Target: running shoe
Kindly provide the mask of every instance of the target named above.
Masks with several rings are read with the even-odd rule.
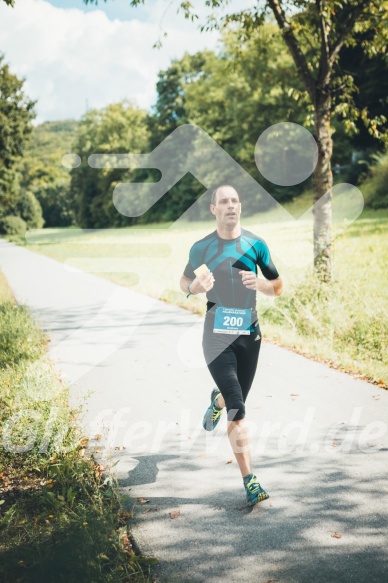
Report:
[[[246,493],[246,501],[248,506],[252,506],[259,502],[269,498],[269,494],[262,488],[255,475],[253,475],[249,482],[245,485]]]
[[[218,397],[222,394],[217,387],[212,390],[211,396],[211,403],[207,410],[206,410],[205,414],[203,418],[203,428],[208,431],[214,430],[221,416],[223,409],[218,407],[215,403]]]

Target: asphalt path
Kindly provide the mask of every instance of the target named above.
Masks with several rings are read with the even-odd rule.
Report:
[[[19,303],[27,305],[41,328],[48,334],[50,355],[71,391],[71,406],[84,406],[80,419],[91,450],[117,477],[128,507],[134,511],[132,530],[136,543],[145,555],[158,558],[159,564],[154,571],[157,581],[195,583],[273,582],[280,583],[382,583],[388,580],[387,549],[387,525],[388,505],[387,458],[388,444],[387,417],[388,391],[266,342],[262,344],[258,370],[247,404],[247,420],[251,431],[253,467],[270,498],[250,509],[246,508],[242,480],[227,439],[225,414],[214,432],[205,432],[200,426],[213,384],[201,353],[202,319],[186,310],[171,306],[39,254],[0,240],[0,265]]]

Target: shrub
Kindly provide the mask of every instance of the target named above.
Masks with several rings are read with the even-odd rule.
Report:
[[[388,155],[377,157],[378,163],[371,170],[370,175],[362,185],[361,188],[365,201],[367,207],[374,209],[384,208],[388,208]]]
[[[19,196],[18,200],[16,204],[16,214],[20,216],[27,224],[28,228],[42,228],[44,223],[41,206],[39,202],[33,193],[28,191],[22,191]]]
[[[34,360],[40,357],[44,350],[44,335],[42,331],[36,327],[26,308],[22,306],[18,306],[10,302],[6,302],[0,306],[0,368],[10,365],[14,365],[24,360]]]
[[[24,235],[27,229],[27,224],[21,217],[14,215],[8,215],[0,218],[0,234],[11,235]]]

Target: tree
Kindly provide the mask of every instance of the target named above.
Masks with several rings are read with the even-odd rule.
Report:
[[[318,160],[313,176],[314,202],[318,201],[326,192],[331,193],[332,183],[331,161],[333,146],[331,132],[332,113],[342,111],[346,123],[353,124],[358,109],[353,99],[354,85],[353,76],[340,70],[338,63],[343,48],[356,42],[355,33],[368,31],[369,37],[362,47],[366,53],[385,53],[388,15],[388,2],[384,0],[267,0],[255,3],[252,8],[221,16],[219,11],[227,5],[227,0],[205,0],[204,4],[214,10],[200,30],[221,29],[237,23],[241,26],[241,39],[247,39],[266,22],[268,15],[272,15],[282,34],[285,43],[294,61],[299,79],[312,108],[312,118],[318,150]],[[323,280],[329,280],[331,276],[331,195],[325,204],[319,205],[319,211],[314,213],[314,261],[317,270]],[[364,108],[362,117],[371,132],[380,137],[380,126],[386,119],[371,119]],[[194,20],[198,18],[190,1],[182,1],[178,3],[185,17]],[[134,7],[143,4],[145,0],[131,0],[130,5]],[[84,0],[85,4],[98,2],[96,0]]]
[[[29,99],[23,92],[24,81],[11,73],[8,65],[4,63],[4,55],[0,54],[0,216],[10,214],[18,198],[18,193],[16,176],[17,164],[23,153],[32,129],[31,121],[35,117],[34,106],[36,102]]]
[[[157,84],[157,99],[150,125],[152,148],[156,147],[179,126],[185,123],[192,123],[201,127],[252,176],[279,201],[291,199],[301,193],[306,183],[292,187],[279,187],[267,182],[259,172],[254,161],[254,152],[257,138],[268,126],[286,120],[302,124],[306,114],[306,104],[296,101],[289,93],[291,87],[289,80],[296,76],[295,66],[284,45],[276,26],[268,23],[242,46],[238,41],[238,31],[225,31],[219,51],[201,51],[191,55],[187,53],[180,59],[174,59],[167,69],[160,72]],[[204,192],[203,186],[192,175],[187,175],[148,211],[147,215],[150,220],[177,220]],[[244,207],[247,212],[255,212],[259,200],[261,205],[270,203],[258,193],[256,199],[250,198],[244,201]],[[197,218],[208,216],[208,209],[201,204],[197,209]]]
[[[112,104],[100,110],[92,110],[87,112],[80,121],[78,131],[78,139],[74,149],[81,158],[82,162],[80,166],[71,171],[71,187],[70,194],[77,225],[84,228],[103,228],[117,226],[124,226],[132,224],[133,220],[120,214],[114,206],[112,200],[112,193],[115,186],[120,182],[130,180],[134,172],[117,168],[93,169],[88,164],[88,157],[92,154],[99,154],[142,153],[149,149],[149,141],[148,130],[145,122],[147,113],[139,108],[135,107],[129,100],[125,100],[121,103]]]
[[[239,43],[239,29],[225,32],[219,55],[209,52],[202,69],[193,80],[185,84],[186,109],[189,121],[200,126],[279,202],[291,199],[301,193],[305,187],[305,183],[290,187],[278,186],[268,182],[258,171],[255,161],[255,147],[258,137],[270,126],[276,123],[287,121],[302,124],[306,117],[307,107],[303,100],[296,101],[290,93],[292,87],[301,91],[303,86],[289,82],[296,77],[295,66],[275,25],[266,23],[260,30],[255,31],[245,43]],[[246,200],[243,207],[250,212],[255,212],[256,200]]]
[[[29,191],[33,193],[43,209],[44,227],[63,227],[71,225],[73,221],[72,207],[70,199],[70,171],[62,165],[62,158],[64,154],[73,152],[74,144],[77,134],[78,122],[73,120],[64,120],[53,122],[44,122],[33,128],[32,135],[18,166],[20,191]]]

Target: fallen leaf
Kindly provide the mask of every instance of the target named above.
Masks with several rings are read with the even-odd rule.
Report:
[[[332,442],[332,444],[330,444],[334,447],[337,447],[337,443],[336,442]]]
[[[127,532],[124,531],[122,534],[122,541],[124,545],[129,545],[131,544],[129,540]]]
[[[229,459],[226,463],[226,464],[230,464],[234,462],[233,461],[232,458],[230,461]]]
[[[200,457],[206,457],[206,452],[202,452],[197,456]]]
[[[95,440],[100,440],[101,438],[101,434],[96,434],[94,437]]]
[[[298,394],[290,394],[290,396],[294,397],[297,396],[301,396]]]
[[[336,538],[341,538],[342,536],[341,534],[337,532],[333,532],[331,535],[331,537]]]
[[[137,500],[140,504],[144,504],[149,503],[149,500],[142,497],[138,497],[140,498],[137,498]]]
[[[171,519],[173,519],[179,516],[180,516],[180,511],[181,510],[177,509],[172,511],[169,513]]]
[[[106,554],[102,553],[101,552],[98,556],[98,557],[109,561],[110,560],[108,556]]]

